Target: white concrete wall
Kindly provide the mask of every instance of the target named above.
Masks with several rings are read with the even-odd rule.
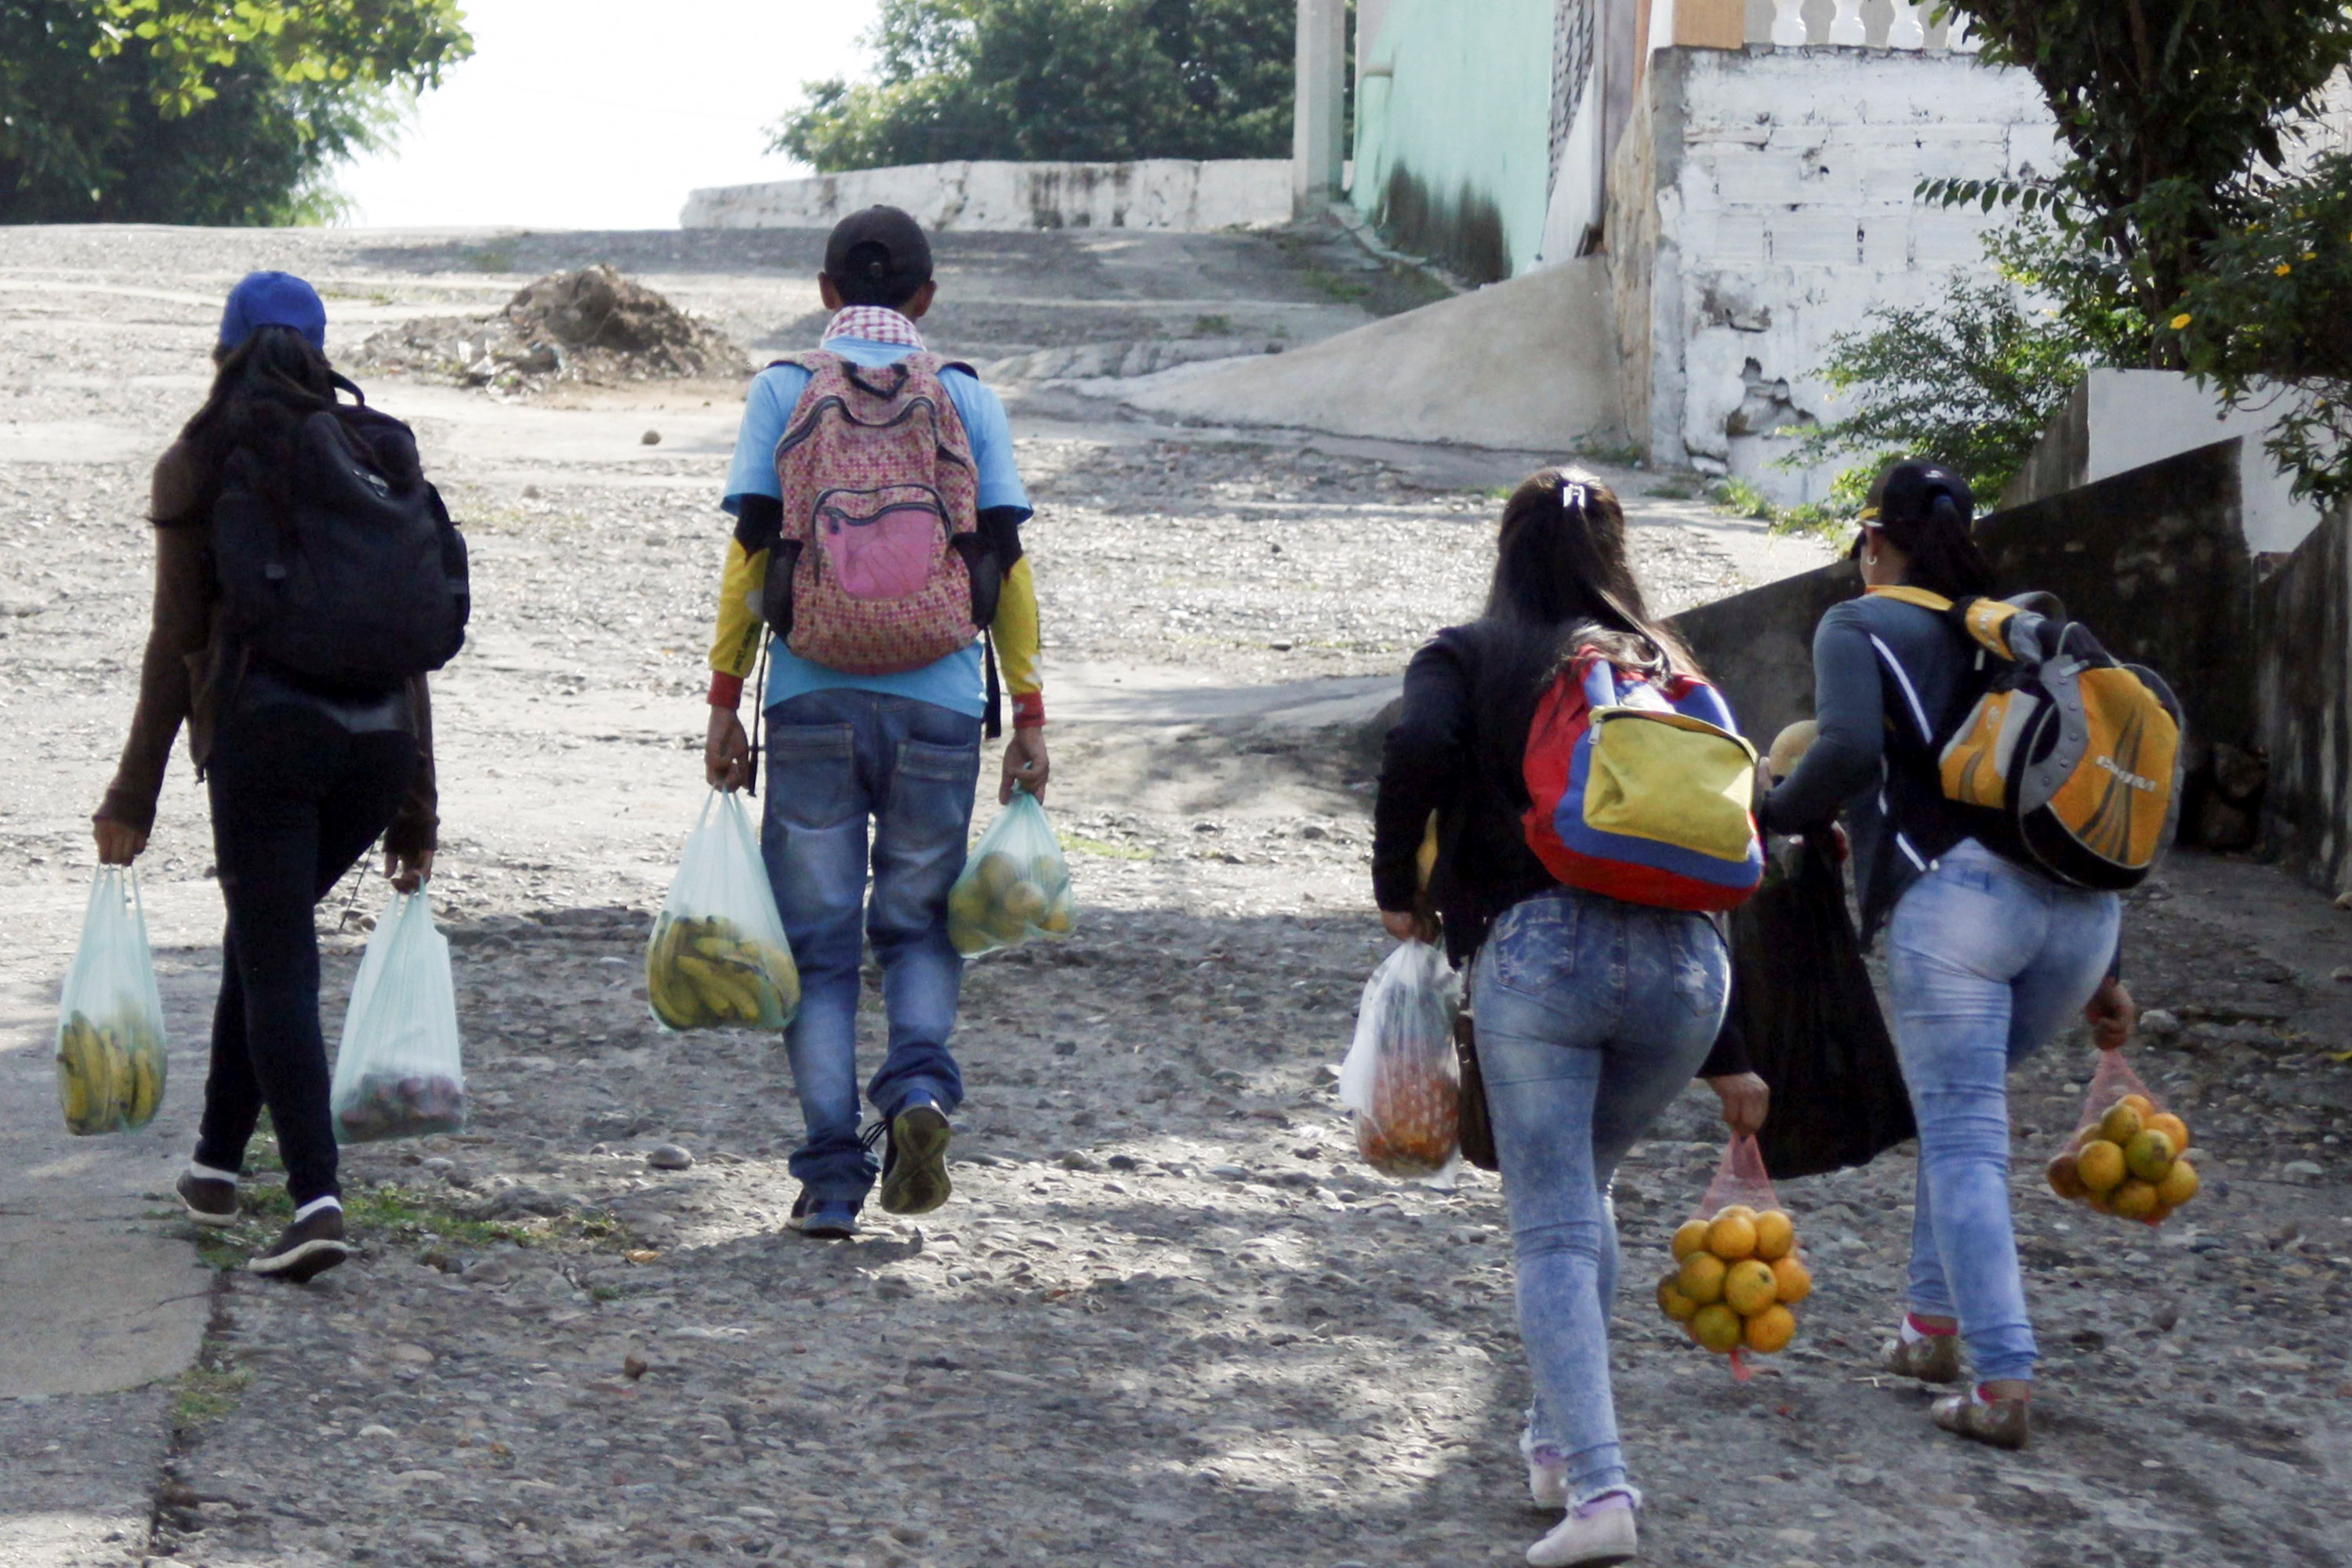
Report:
[[[2176,372],[2104,368],[2091,372],[2054,420],[2017,478],[2000,498],[2002,506],[2023,504],[2235,437],[2241,437],[2242,526],[2248,548],[2258,552],[2293,551],[2318,525],[2322,515],[2316,503],[2292,499],[2292,478],[2271,460],[2262,445],[2285,409],[2286,393],[2258,396],[2244,409],[2226,410],[2217,395]]]
[[[679,220],[683,227],[829,228],[842,217],[879,203],[904,208],[934,231],[994,231],[1087,227],[1192,232],[1286,224],[1292,216],[1292,163],[1284,160],[1164,160],[1121,163],[957,162],[845,173],[794,181],[695,190]]]
[[[1620,282],[1620,305],[1641,315],[1624,324],[1631,338],[1628,425],[1656,463],[1745,477],[1784,503],[1821,498],[1835,467],[1801,476],[1770,466],[1793,442],[1771,432],[1844,411],[1818,374],[1838,333],[1861,329],[1874,306],[1926,304],[1938,299],[1954,267],[1982,269],[1981,235],[2002,218],[1918,203],[1914,191],[1922,178],[2045,174],[2056,165],[2053,128],[2031,77],[1946,52],[1750,47],[1746,52],[1675,48],[1652,55],[1645,91],[1652,167],[1639,190],[1612,189],[1612,248],[1622,235],[1645,251],[1633,264],[1648,277],[1647,300]],[[1612,179],[1639,167],[1621,157]]]

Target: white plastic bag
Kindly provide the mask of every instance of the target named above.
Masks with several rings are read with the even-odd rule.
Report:
[[[1439,949],[1431,942],[1403,942],[1376,970],[1364,988],[1353,1043],[1342,1064],[1337,1090],[1341,1103],[1356,1112],[1359,1151],[1368,1163],[1386,1175],[1449,1184],[1459,1163],[1460,1068],[1454,1037],[1460,992],[1459,981]]]
[[[79,1136],[137,1130],[152,1121],[163,1097],[167,1069],[162,1008],[135,874],[127,867],[101,866],[91,890],[79,944],[66,977],[56,1031],[55,1057],[60,1103],[68,1130]]]
[[[331,1110],[338,1142],[351,1144],[461,1131],[465,1121],[463,1070],[448,942],[433,922],[428,893],[396,894],[375,927],[356,975],[331,1079]]]
[[[649,1005],[656,1020],[670,1031],[718,1027],[783,1028],[798,1011],[800,983],[755,835],[738,795],[714,789],[687,845],[648,948],[646,970]]]
[[[949,898],[949,932],[957,952],[968,957],[1017,945],[1034,935],[1063,936],[1075,930],[1075,905],[1068,866],[1056,837],[1036,797],[1017,787],[1013,797],[972,851]]]

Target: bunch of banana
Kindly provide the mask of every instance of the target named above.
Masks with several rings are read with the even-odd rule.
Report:
[[[648,996],[656,1019],[672,1030],[744,1026],[782,1029],[796,1013],[801,994],[796,967],[788,950],[745,934],[734,922],[718,917],[690,918],[664,916],[656,926],[647,955]]]
[[[59,1024],[56,1057],[60,1101],[69,1131],[80,1136],[142,1128],[152,1120],[162,1101],[167,1063],[160,1041],[141,1019],[111,1027],[100,1026],[77,1011]]]

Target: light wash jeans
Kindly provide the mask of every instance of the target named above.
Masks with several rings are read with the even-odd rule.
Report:
[[[950,1113],[961,1102],[961,1077],[947,1043],[956,1018],[963,962],[947,937],[946,896],[963,867],[980,755],[981,721],[930,703],[855,689],[827,689],[794,698],[769,710],[762,853],[803,984],[802,1005],[785,1037],[806,1134],[789,1168],[816,1199],[862,1201],[877,1171],[860,1138],[856,1034],[864,941],[869,938],[881,967],[888,1032],[887,1053],[865,1094],[886,1121],[919,1093]]]
[[[1730,964],[1721,936],[1706,917],[1638,906],[1562,888],[1517,903],[1496,922],[1474,967],[1471,988],[1476,1035],[1517,1257],[1518,1317],[1535,1385],[1528,1433],[1537,1447],[1557,1450],[1568,1467],[1572,1504],[1626,1483],[1610,1380],[1607,1335],[1618,1266],[1617,1234],[1607,1191],[1617,1164],[1647,1126],[1691,1079],[1714,1043],[1726,1005]]]
[[[2009,1204],[2010,1127],[2004,1089],[2006,1070],[2052,1038],[2088,1002],[2108,972],[2120,925],[2117,896],[2068,889],[1966,839],[1903,894],[1889,924],[1888,973],[1897,1049],[1917,1122],[1920,1146],[1908,1292],[1910,1308],[1920,1314],[1958,1318],[1979,1381],[2031,1379],[2038,1353],[2026,1307]]]

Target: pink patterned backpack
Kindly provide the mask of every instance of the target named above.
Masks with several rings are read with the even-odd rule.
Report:
[[[947,362],[919,353],[882,367],[864,367],[834,353],[813,352],[777,362],[800,365],[813,376],[775,452],[782,501],[782,533],[770,557],[761,606],[764,620],[795,656],[844,673],[872,675],[915,670],[969,646],[993,619],[1002,566],[978,530],[976,474],[967,433],[940,376]]]

